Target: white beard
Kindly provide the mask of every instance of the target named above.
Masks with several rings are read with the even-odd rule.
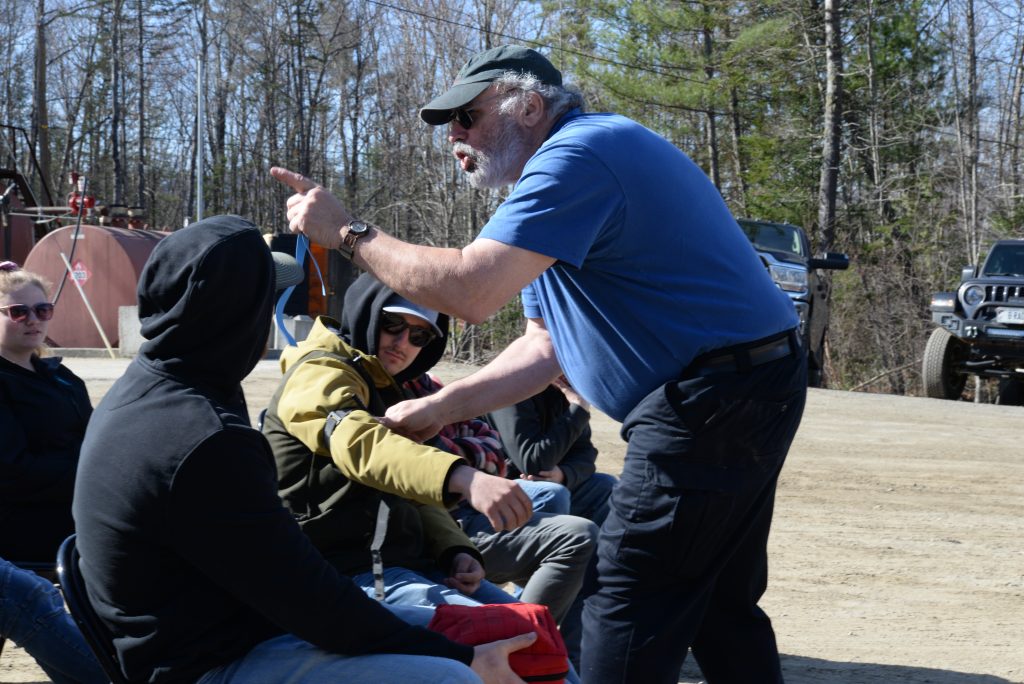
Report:
[[[458,142],[453,145],[453,150],[467,156],[470,160],[470,168],[466,172],[471,186],[475,188],[497,188],[515,183],[519,177],[528,152],[526,139],[515,120],[511,117],[501,116],[501,126],[492,142],[488,142],[487,149],[475,148],[463,142]]]

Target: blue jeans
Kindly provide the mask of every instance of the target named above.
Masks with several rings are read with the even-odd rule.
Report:
[[[259,644],[238,660],[210,671],[200,678],[196,684],[249,684],[259,682],[276,682],[282,684],[377,684],[388,682],[407,684],[480,684],[481,680],[468,666],[455,660],[437,657],[390,654],[343,656],[327,652],[292,635],[283,635]]]
[[[28,652],[55,684],[99,684],[109,682],[65,608],[62,596],[53,584],[29,571],[23,570],[0,557],[0,635],[12,640]]]
[[[571,502],[570,491],[563,485],[553,482],[528,480],[520,478],[515,481],[531,500],[534,512],[542,512],[554,514],[570,514]]]
[[[569,514],[591,520],[600,527],[608,513],[608,502],[612,489],[617,481],[617,477],[604,473],[596,473],[576,485],[571,492],[565,486],[552,482],[521,479],[515,480],[531,500],[534,512],[541,512],[559,514]]]
[[[287,682],[291,684],[355,684],[385,682],[480,682],[470,670],[471,679],[459,679],[459,662],[444,658],[408,655],[362,655],[346,657],[323,651],[291,634],[261,643],[239,660],[205,674],[196,684],[242,684],[250,682]],[[484,581],[471,599],[442,585],[438,587],[418,573],[401,567],[384,568],[384,607],[411,625],[426,627],[434,613],[433,606],[442,603],[477,605],[484,603],[514,603],[514,599],[493,584]],[[373,572],[365,572],[354,576],[351,580],[370,596],[374,594]],[[580,677],[570,663],[569,673],[564,679],[569,684],[580,684]],[[288,677],[300,668],[304,674],[302,679]]]
[[[392,566],[384,569],[385,596],[384,603],[389,606],[414,606],[431,608],[422,612],[426,616],[425,620],[411,618],[416,613],[400,614],[402,618],[413,624],[426,625],[433,613],[432,607],[443,604],[464,605],[478,605],[488,603],[515,603],[515,598],[492,583],[485,580],[472,596],[467,596],[444,585],[442,573],[418,573],[405,568]],[[361,588],[369,597],[374,598],[374,579],[371,571],[352,576],[352,581]]]

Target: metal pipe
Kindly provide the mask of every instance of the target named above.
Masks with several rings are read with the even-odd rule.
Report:
[[[68,274],[78,290],[87,309],[112,359],[117,359],[116,355],[113,351],[112,347],[81,285],[75,277],[72,267],[66,255],[60,251],[60,256],[65,265]]]

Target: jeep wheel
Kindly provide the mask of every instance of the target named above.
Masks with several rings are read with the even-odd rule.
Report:
[[[967,375],[958,369],[966,357],[968,349],[967,345],[942,328],[936,328],[929,337],[925,350],[923,359],[922,380],[926,397],[955,400],[960,398],[966,383]]]

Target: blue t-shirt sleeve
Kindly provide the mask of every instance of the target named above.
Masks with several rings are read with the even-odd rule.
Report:
[[[617,220],[623,211],[623,193],[619,182],[603,162],[584,145],[578,143],[560,143],[548,140],[526,165],[522,176],[509,196],[481,231],[480,236],[549,256],[580,268],[587,255],[605,231],[618,224]]]
[[[525,286],[521,293],[521,299],[525,318],[543,318],[536,293],[534,289],[534,283],[530,283]]]

